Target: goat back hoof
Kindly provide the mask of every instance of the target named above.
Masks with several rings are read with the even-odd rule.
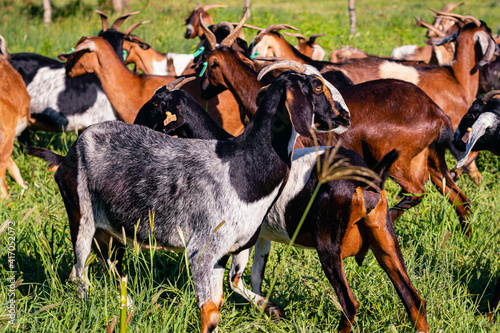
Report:
[[[269,301],[264,310],[266,314],[272,317],[274,317],[278,319],[283,318],[285,318],[285,314],[284,310],[279,304],[275,304],[270,302]]]

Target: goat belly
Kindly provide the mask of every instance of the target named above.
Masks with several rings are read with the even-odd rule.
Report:
[[[203,140],[185,140],[173,138],[146,128],[117,122],[108,122],[89,127],[75,143],[78,160],[78,195],[81,203],[89,197],[96,228],[113,231],[118,234],[124,229],[127,236],[146,243],[152,228],[153,234],[159,245],[175,249],[183,247],[178,228],[182,231],[188,241],[205,241],[209,239],[217,244],[217,239],[222,235],[228,252],[245,246],[258,230],[268,209],[278,195],[282,181],[267,195],[253,202],[242,200],[230,178],[230,170],[231,163],[219,158],[216,152],[217,141]],[[150,213],[154,213],[154,221],[149,220]],[[217,226],[221,227],[212,235]],[[66,160],[73,160],[70,155]]]
[[[299,195],[306,187],[310,187],[310,176],[313,169],[316,165],[317,157],[316,148],[304,148],[295,150],[293,157],[293,162],[289,178],[281,194],[271,208],[265,219],[261,229],[260,238],[268,240],[275,241],[287,244],[290,242],[291,236],[287,230],[287,217],[290,210],[294,210],[295,218],[300,219],[304,211],[307,202],[311,197],[301,199],[306,202],[302,205],[292,207],[291,202],[296,199]],[[325,152],[325,148],[320,147],[319,153]]]

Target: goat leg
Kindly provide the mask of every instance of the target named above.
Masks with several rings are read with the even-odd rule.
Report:
[[[434,150],[436,149],[431,149],[428,158],[428,163],[429,173],[431,180],[437,188],[440,193],[447,196],[450,203],[454,205],[457,213],[464,233],[467,237],[471,237],[471,230],[469,222],[471,214],[470,200],[465,195],[458,187],[453,180],[452,176],[447,167],[445,159],[444,151]]]
[[[23,189],[27,189],[28,188],[26,184],[24,182],[21,176],[19,169],[13,159],[10,157],[7,163],[7,169],[9,172],[11,176]]]
[[[341,244],[334,244],[330,241],[322,237],[316,237],[317,244],[316,249],[325,274],[336,292],[342,311],[341,319],[338,328],[338,332],[345,333],[350,332],[355,316],[358,310],[359,306],[348,284],[345,274],[341,257]]]
[[[271,242],[259,239],[255,246],[255,252],[254,261],[252,267],[252,283],[253,291],[249,290],[244,284],[241,277],[249,259],[250,249],[247,249],[237,254],[233,254],[231,269],[229,275],[229,284],[232,290],[259,308],[262,308],[265,303],[266,305],[264,311],[270,315],[277,317],[284,317],[284,312],[280,306],[267,301],[267,299],[261,296],[261,292],[260,288],[263,280],[263,274],[270,248]],[[261,274],[256,274],[259,276],[254,276],[254,266],[259,266]],[[262,246],[263,242],[266,250],[264,257],[258,253],[262,253]]]
[[[394,286],[406,309],[412,323],[417,331],[424,332],[428,332],[429,328],[426,318],[425,302],[423,301],[415,290],[408,276],[403,258],[394,230],[392,222],[388,217],[386,195],[385,191],[382,191],[382,198],[374,210],[369,213],[364,219],[370,239],[370,246],[377,260],[386,273],[389,277]]]
[[[491,319],[492,319],[498,305],[500,301],[500,278],[497,282],[495,290],[494,295],[490,303],[490,311],[493,311],[487,316]]]

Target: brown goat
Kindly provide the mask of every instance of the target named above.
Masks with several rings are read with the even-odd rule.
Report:
[[[213,8],[228,7],[227,5],[221,5],[213,4],[202,6],[199,3],[196,8],[186,17],[185,21],[186,27],[186,31],[183,38],[191,39],[189,38],[201,37],[203,36],[203,32],[200,25],[200,14],[206,24],[213,25],[213,19],[207,11]]]
[[[351,113],[352,127],[337,138],[342,138],[345,148],[351,149],[361,154],[369,166],[373,167],[383,156],[393,149],[400,151],[400,156],[390,169],[389,174],[402,187],[401,194],[403,198],[390,213],[394,222],[404,211],[416,205],[421,201],[421,197],[406,194],[421,194],[425,192],[424,185],[429,176],[441,193],[449,194],[449,200],[455,207],[463,228],[467,233],[470,210],[469,200],[455,184],[447,168],[445,158],[445,146],[453,137],[453,131],[449,119],[437,105],[420,89],[409,83],[397,80],[381,80],[368,82],[341,90],[342,95]],[[249,115],[253,115],[257,107],[255,101],[263,84],[257,80],[257,73],[245,62],[240,60],[241,56],[229,48],[222,46],[203,54],[204,59],[208,64],[203,83],[207,90],[219,91],[226,88],[234,94],[242,109]],[[326,138],[320,135],[321,144],[327,144]],[[312,141],[303,145],[310,146]],[[441,182],[444,177],[446,183]]]
[[[12,157],[13,144],[15,136],[19,135],[28,125],[30,121],[30,97],[27,92],[25,84],[20,74],[12,68],[8,61],[10,56],[7,51],[4,38],[0,35],[0,134],[0,198],[8,198],[8,190],[6,182],[6,170],[8,170],[11,176],[22,188],[28,189],[22,178],[19,170]]]
[[[258,51],[260,56],[272,56],[294,60],[304,64],[310,64],[319,69],[322,74],[328,71],[340,70],[350,78],[354,84],[384,78],[390,78],[399,79],[416,84],[450,117],[453,128],[456,129],[460,120],[474,100],[479,87],[479,67],[490,61],[497,47],[490,30],[485,24],[475,20],[475,23],[463,24],[458,32],[445,40],[439,38],[433,43],[456,40],[457,44],[455,55],[456,61],[450,66],[436,67],[421,65],[406,65],[402,63],[392,62],[382,58],[372,57],[361,59],[353,59],[346,63],[340,64],[314,61],[298,52],[278,33],[274,32],[264,34],[260,33],[253,39],[251,53]],[[469,165],[469,174],[477,184],[480,180],[481,176],[474,162]],[[261,69],[265,62],[255,61],[257,70]]]
[[[139,75],[130,71],[126,68],[108,43],[100,37],[83,37],[78,43],[74,51],[60,55],[60,59],[68,60],[67,71],[70,77],[80,76],[86,73],[95,73],[98,77],[106,94],[121,120],[129,123],[133,123],[138,112],[145,102],[152,97],[156,89],[170,82],[176,78],[172,76]],[[229,93],[225,96],[207,101],[200,97],[200,87],[199,80],[195,80],[182,87],[196,98],[201,105],[207,105],[207,111],[229,132],[234,135],[239,135],[245,128],[239,119],[233,116],[233,110],[238,108],[238,104]]]
[[[329,61],[335,63],[341,63],[346,62],[350,59],[356,59],[365,58],[369,56],[366,52],[354,47],[347,45],[332,51],[329,58]]]
[[[291,33],[285,32],[286,35],[292,36],[297,38],[299,43],[295,47],[298,51],[314,60],[322,61],[324,59],[325,53],[324,49],[320,45],[316,43],[316,38],[324,36],[327,34],[314,34],[310,35],[309,39],[299,33]]]
[[[195,73],[192,68],[194,56],[190,54],[162,53],[154,49],[147,43],[138,37],[133,35],[126,35],[123,42],[123,48],[127,53],[124,60],[126,64],[135,64],[135,71],[137,72],[141,71],[146,74],[155,75],[174,76],[189,75]]]

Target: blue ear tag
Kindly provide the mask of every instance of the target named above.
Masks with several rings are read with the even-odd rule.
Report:
[[[257,51],[249,57],[251,58],[249,59],[254,60],[255,57],[259,55],[259,51]]]
[[[125,50],[123,50],[123,60],[125,61],[127,57],[127,51]]]
[[[204,74],[208,65],[208,62],[203,62],[203,67],[199,75],[199,77],[202,77]]]
[[[75,50],[74,46],[70,51],[71,52],[67,52],[69,53],[73,52]]]
[[[193,53],[194,58],[198,57],[200,54],[204,52],[205,48],[206,47],[202,46],[200,48]]]

